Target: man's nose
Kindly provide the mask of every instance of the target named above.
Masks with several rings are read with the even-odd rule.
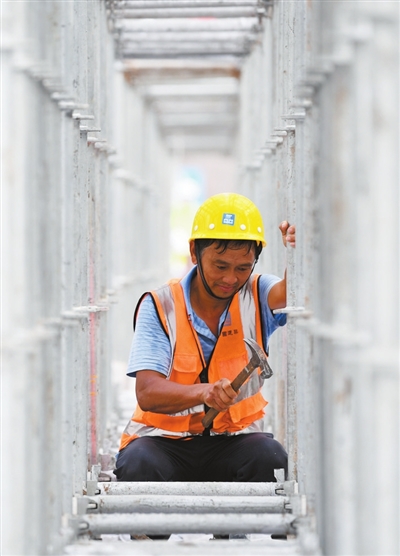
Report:
[[[224,275],[223,281],[228,285],[233,285],[237,283],[238,279],[234,270],[227,270],[225,274]]]

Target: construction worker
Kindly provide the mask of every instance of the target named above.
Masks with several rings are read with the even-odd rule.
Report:
[[[281,444],[274,439],[272,434],[263,432],[262,419],[266,403],[260,391],[263,379],[256,370],[238,393],[233,390],[230,383],[249,361],[244,338],[253,338],[268,354],[268,343],[271,333],[286,322],[286,316],[272,311],[286,306],[286,272],[284,280],[270,274],[254,275],[253,271],[265,244],[263,222],[259,211],[252,201],[239,194],[225,193],[208,198],[196,213],[189,242],[191,259],[194,266],[182,280],[173,280],[159,289],[145,294],[139,302],[135,314],[135,329],[127,375],[136,377],[137,408],[122,435],[115,473],[119,481],[275,481],[274,469],[287,468],[287,455]],[[285,221],[279,225],[284,245],[295,246],[295,227]],[[209,407],[220,411],[210,427],[205,429],[201,421]]]

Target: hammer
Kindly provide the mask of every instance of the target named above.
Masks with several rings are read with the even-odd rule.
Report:
[[[240,388],[256,368],[261,367],[261,376],[264,378],[269,378],[272,376],[273,372],[269,364],[266,356],[264,352],[257,343],[252,339],[244,339],[244,342],[249,346],[252,355],[249,362],[231,383],[231,386],[235,392],[238,392]],[[206,428],[210,426],[212,422],[219,412],[218,409],[210,408],[202,420],[202,424]]]

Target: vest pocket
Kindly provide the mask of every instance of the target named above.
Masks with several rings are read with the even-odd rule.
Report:
[[[247,354],[242,354],[234,358],[228,359],[221,359],[217,360],[219,375],[221,379],[222,377],[227,378],[232,382],[248,363],[248,359]],[[257,372],[256,370],[253,372]]]
[[[198,358],[196,355],[186,354],[175,354],[174,359],[173,365],[173,369],[171,375],[169,379],[180,384],[189,385],[193,384],[196,382],[199,375],[198,362]]]
[[[228,410],[230,417],[232,422],[236,424],[242,421],[242,422],[246,423],[246,426],[253,421],[253,416],[261,412],[268,402],[264,398],[260,392],[259,392],[253,396],[246,398],[235,404],[231,406]]]

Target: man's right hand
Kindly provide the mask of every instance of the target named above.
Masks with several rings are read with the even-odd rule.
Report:
[[[209,407],[211,407],[219,411],[224,411],[230,407],[235,401],[238,395],[238,393],[234,391],[229,380],[227,378],[223,378],[218,381],[211,384],[207,384],[207,388],[204,394],[204,403]]]
[[[141,408],[145,411],[150,411],[165,414],[176,413],[203,403],[219,411],[223,411],[233,404],[238,394],[232,388],[228,379],[224,378],[212,384],[204,383],[198,383],[191,385],[182,385],[166,379],[166,377],[155,371],[147,370],[138,371],[136,379],[136,390],[137,400]]]

